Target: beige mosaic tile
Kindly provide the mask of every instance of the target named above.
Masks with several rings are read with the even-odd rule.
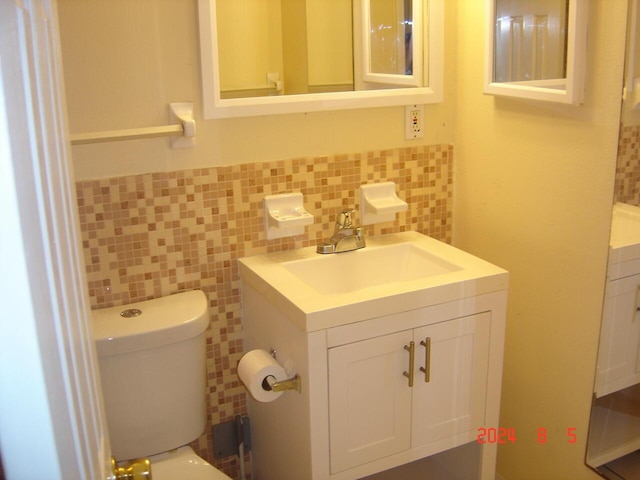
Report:
[[[77,193],[89,292],[92,308],[100,308],[153,298],[193,289],[202,289],[208,295],[211,319],[207,335],[208,402],[209,420],[205,435],[192,444],[197,452],[231,476],[236,476],[237,458],[214,460],[210,425],[230,420],[237,414],[246,414],[246,394],[236,375],[236,365],[243,352],[237,259],[246,256],[314,245],[331,234],[336,214],[342,208],[358,208],[357,189],[362,184],[388,180],[396,182],[399,196],[407,201],[410,207],[393,222],[365,227],[368,236],[408,230],[416,230],[447,242],[451,242],[453,148],[447,144],[350,154],[132,176],[102,180],[77,182]],[[315,223],[307,228],[304,235],[267,241],[264,232],[262,202],[264,195],[302,191],[306,209],[315,215]]]
[[[640,126],[622,126],[620,130],[616,176],[616,180],[615,191],[616,201],[636,205],[640,205]]]

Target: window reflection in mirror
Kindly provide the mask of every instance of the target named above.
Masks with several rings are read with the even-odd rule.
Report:
[[[370,26],[371,72],[376,73],[404,75],[412,75],[413,71],[412,38],[412,29],[413,23],[412,4],[411,0],[370,0]]]
[[[370,89],[422,86],[422,73],[414,70],[422,68],[422,38],[419,27],[414,27],[414,0],[218,0],[216,6],[220,86],[222,99],[352,91]],[[354,61],[360,61],[364,57],[365,68],[354,68]]]
[[[423,55],[427,50],[423,48],[423,27],[427,22],[423,20],[423,2],[415,0],[356,0],[356,12],[362,5],[362,13],[354,15],[354,19],[361,18],[363,43],[359,43],[359,24],[354,24],[355,39],[354,46],[356,90],[379,89],[405,87],[419,87],[424,85],[423,78],[428,77],[423,71],[424,60]]]
[[[495,47],[494,82],[525,82],[566,78],[567,28],[568,0],[495,0]]]

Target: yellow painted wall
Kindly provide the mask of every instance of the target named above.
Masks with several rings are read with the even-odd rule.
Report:
[[[267,84],[266,73],[283,72],[281,9],[280,0],[218,0],[217,4],[218,36],[225,44],[234,46],[233,50],[220,50],[219,62],[221,66],[220,79],[222,90],[234,90],[264,88]]]
[[[309,62],[309,85],[348,84],[353,84],[352,21],[351,0],[343,0],[328,2],[324,0],[306,0],[307,41]]]
[[[405,107],[395,107],[203,121],[202,117],[197,5],[196,1],[173,0],[160,2],[156,0],[58,0],[70,129],[74,133],[165,125],[168,121],[168,103],[173,102],[194,101],[197,126],[197,147],[179,151],[170,148],[166,138],[72,147],[77,180],[162,171],[167,171],[345,153],[408,146],[453,143],[453,42],[447,42],[445,103],[425,106],[425,138],[418,140],[405,140]],[[455,18],[448,14],[446,30],[453,31]]]
[[[510,270],[511,276],[501,417],[501,426],[516,429],[517,443],[498,447],[498,473],[506,480],[570,480],[600,478],[583,465],[606,267],[608,240],[620,104],[626,0],[590,0],[588,67],[585,104],[580,107],[551,105],[487,96],[482,94],[484,46],[484,1],[459,0],[457,20],[458,78],[457,88],[454,244]],[[537,442],[538,428],[547,428],[547,444]],[[567,428],[575,428],[578,442],[568,443]]]
[[[283,40],[282,44],[284,67],[283,75],[284,81],[284,92],[288,94],[304,94],[308,93],[309,80],[308,75],[307,32],[307,26],[304,20],[307,15],[307,11],[306,2],[302,2],[297,0],[281,0],[282,6],[282,18]]]

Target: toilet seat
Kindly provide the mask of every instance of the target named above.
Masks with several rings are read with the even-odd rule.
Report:
[[[150,457],[152,475],[154,480],[230,480],[232,479],[195,454],[195,453],[188,445],[169,452],[155,455]]]

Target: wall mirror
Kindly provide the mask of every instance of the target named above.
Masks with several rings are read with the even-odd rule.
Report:
[[[629,480],[640,478],[640,255],[640,161],[640,39],[637,33],[639,23],[638,0],[629,0],[624,90],[621,114],[615,188],[615,200],[604,305],[589,431],[586,462],[602,476],[611,480]]]
[[[205,119],[400,105],[434,103],[442,101],[444,41],[444,0],[198,0],[204,110]]]
[[[487,0],[487,31],[484,93],[490,94],[578,105],[583,99],[587,32],[587,0]]]

